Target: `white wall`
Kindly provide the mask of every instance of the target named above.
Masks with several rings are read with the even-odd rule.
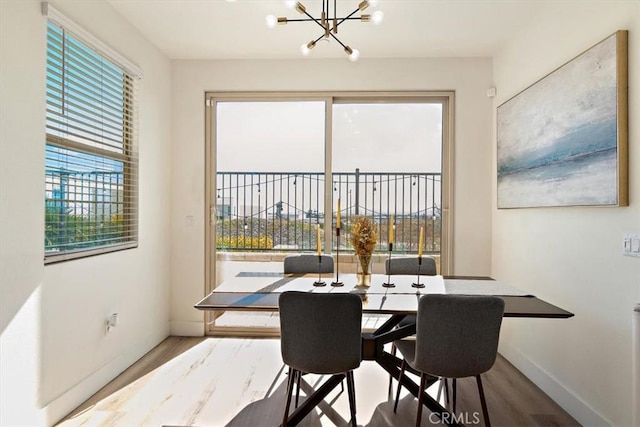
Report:
[[[74,408],[168,335],[170,256],[169,230],[170,176],[169,140],[170,132],[170,62],[103,1],[55,1],[54,6],[146,71],[140,91],[140,215],[140,246],[135,249],[47,266],[43,265],[44,215],[45,88],[46,18],[41,15],[39,1],[1,0],[0,5],[1,33],[0,84],[1,88],[0,191],[0,280],[1,328],[0,425],[49,425]],[[105,317],[112,312],[120,312],[120,325],[107,336],[103,333]]]
[[[497,106],[548,73],[619,29],[629,29],[629,154],[630,206],[622,208],[592,208],[586,207],[495,210],[496,191],[493,177],[493,253],[492,270],[494,277],[510,282],[575,313],[575,318],[567,320],[504,320],[500,351],[585,426],[607,425],[632,426],[632,368],[631,323],[633,306],[640,300],[640,258],[621,257],[623,232],[640,232],[640,133],[638,128],[640,105],[640,2],[556,2],[530,27],[522,30],[494,60],[494,78],[498,91]]]
[[[362,58],[357,64],[343,59],[333,60],[308,59],[292,60],[203,61],[174,61],[172,89],[174,106],[172,142],[173,169],[172,174],[172,292],[171,333],[190,334],[203,334],[203,315],[191,307],[204,295],[204,226],[205,222],[204,157],[204,91],[366,91],[455,90],[455,194],[453,203],[454,215],[454,269],[457,274],[486,275],[490,274],[491,202],[491,100],[486,97],[486,89],[492,85],[492,63],[490,59],[406,59],[378,60]],[[192,215],[193,223],[185,219]]]

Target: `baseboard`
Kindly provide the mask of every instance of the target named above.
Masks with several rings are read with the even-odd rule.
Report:
[[[163,334],[149,338],[129,351],[120,355],[103,366],[74,386],[44,406],[43,410],[46,414],[46,425],[53,425],[61,420],[75,408],[81,404],[129,367],[166,338],[168,336]]]
[[[520,351],[513,347],[501,341],[499,350],[501,355],[504,357],[527,377],[583,426],[612,426],[612,422],[606,419],[598,413],[572,391],[568,389],[555,378],[531,360]]]
[[[199,337],[204,336],[205,326],[203,321],[170,321],[170,335],[175,336],[180,336]]]

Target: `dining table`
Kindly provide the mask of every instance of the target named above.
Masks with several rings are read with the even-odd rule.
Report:
[[[405,373],[400,377],[401,359],[385,350],[385,344],[414,335],[416,331],[415,323],[399,325],[405,317],[417,314],[418,302],[421,297],[431,294],[492,295],[502,298],[505,302],[504,317],[558,319],[566,319],[574,316],[574,314],[507,283],[487,277],[475,276],[458,276],[372,275],[369,286],[359,286],[356,274],[334,275],[305,274],[301,275],[266,272],[247,271],[238,273],[233,277],[224,281],[195,305],[196,309],[207,311],[232,311],[277,312],[279,294],[290,291],[321,293],[354,293],[361,297],[363,314],[388,315],[387,319],[375,330],[362,332],[362,359],[374,361],[416,397],[420,392],[418,384]],[[287,425],[296,426],[345,378],[345,374],[336,374],[329,378],[300,404],[289,416]],[[458,425],[456,416],[450,416],[446,408],[424,391],[423,400],[426,407],[448,425]],[[437,381],[437,377],[429,377],[427,388]]]

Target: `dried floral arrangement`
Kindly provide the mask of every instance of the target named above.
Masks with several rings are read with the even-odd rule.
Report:
[[[371,257],[377,243],[378,236],[376,223],[374,222],[373,218],[365,216],[354,216],[350,222],[351,226],[351,243],[356,255],[358,256],[362,271],[365,274],[369,274],[369,268]]]

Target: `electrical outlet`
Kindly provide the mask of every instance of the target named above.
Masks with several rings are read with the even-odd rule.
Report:
[[[105,324],[105,334],[110,332],[111,328],[116,327],[118,324],[118,313],[113,313],[106,319]]]

